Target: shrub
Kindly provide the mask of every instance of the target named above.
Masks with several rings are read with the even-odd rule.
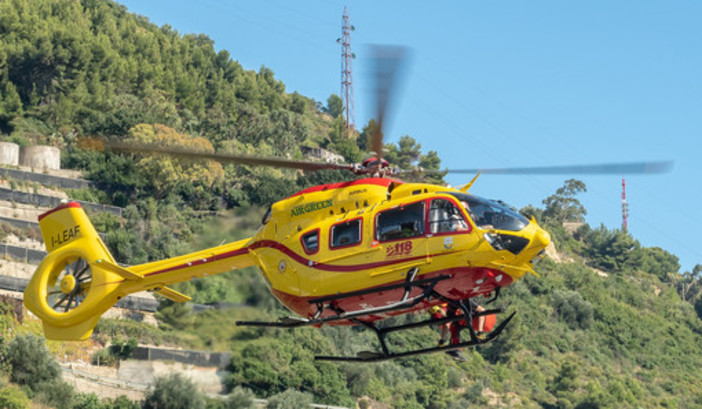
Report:
[[[104,366],[116,366],[118,362],[117,358],[112,354],[110,352],[109,348],[104,348],[97,351],[93,354],[91,358],[91,362],[93,365]]]
[[[28,386],[33,391],[35,391],[38,384],[54,381],[59,376],[60,370],[58,363],[48,350],[44,341],[44,339],[32,334],[17,335],[8,345],[7,354],[7,361],[11,366],[11,380],[19,384]]]
[[[178,373],[174,373],[163,377],[156,379],[152,388],[146,397],[143,405],[144,409],[205,409],[205,400],[201,393],[197,390],[193,382]]]
[[[81,394],[76,395],[75,403],[71,409],[103,409],[103,405],[101,403],[99,399],[94,393],[86,394]]]
[[[6,387],[0,390],[0,407],[6,409],[28,409],[30,406],[30,400],[22,390],[16,387],[9,386],[11,387]]]
[[[266,409],[299,409],[311,407],[312,401],[312,395],[291,389],[287,390],[269,398]]]
[[[552,295],[551,299],[554,307],[561,320],[567,323],[573,329],[588,329],[592,324],[594,311],[592,305],[583,298],[580,293],[573,291],[555,291]]]
[[[226,408],[231,409],[253,409],[257,407],[254,401],[255,397],[254,393],[250,389],[241,387],[235,387],[230,394],[226,402]]]
[[[104,403],[104,409],[139,409],[142,407],[138,403],[130,400],[124,395],[123,395],[111,400],[106,400]]]
[[[54,380],[37,385],[36,388],[39,401],[57,409],[73,409],[76,400],[76,396],[73,387],[60,379],[54,379]]]

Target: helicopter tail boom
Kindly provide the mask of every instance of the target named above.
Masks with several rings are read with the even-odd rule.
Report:
[[[48,254],[37,268],[24,293],[24,305],[43,321],[46,338],[61,340],[81,340],[89,337],[100,316],[126,295],[145,290],[157,292],[167,298],[177,302],[189,301],[189,297],[166,286],[175,283],[253,265],[255,261],[248,251],[249,239],[169,259],[128,267],[119,266],[110,253],[79,203],[69,202],[39,216],[39,223]]]

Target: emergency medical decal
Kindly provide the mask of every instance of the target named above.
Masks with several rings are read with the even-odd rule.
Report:
[[[413,245],[412,241],[407,241],[403,242],[400,242],[392,244],[388,244],[386,248],[386,257],[388,258],[404,256],[410,255],[412,251]]]

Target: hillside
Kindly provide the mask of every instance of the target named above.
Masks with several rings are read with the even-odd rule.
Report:
[[[49,353],[43,350],[44,340],[26,335],[42,332],[35,319],[18,324],[4,303],[0,323],[0,401],[35,407],[127,409],[141,405],[124,399],[101,401],[94,395],[78,394],[59,379],[54,356],[84,356],[87,346],[107,349],[95,353],[115,361],[127,357],[130,343],[153,344],[233,353],[231,365],[226,368],[226,388],[237,395],[254,393],[257,398],[271,398],[293,390],[312,395],[314,402],[348,407],[455,409],[469,407],[520,408],[702,408],[702,319],[700,268],[681,274],[676,257],[662,249],[642,247],[629,233],[584,225],[569,233],[563,227],[563,222],[582,222],[585,211],[575,197],[585,188],[572,179],[539,207],[521,209],[550,231],[556,247],[537,267],[540,277],[529,276],[506,289],[496,304],[518,313],[503,335],[487,346],[463,352],[468,361],[458,363],[443,353],[376,364],[337,364],[313,361],[316,354],[351,355],[362,349],[377,349],[373,334],[358,328],[308,328],[289,331],[235,327],[236,320],[272,320],[288,314],[268,292],[257,271],[250,269],[181,284],[176,288],[192,296],[195,303],[227,303],[236,307],[193,312],[189,305],[162,302],[157,313],[158,326],[117,319],[102,319],[88,344],[49,342]],[[73,198],[126,207],[121,217],[98,212],[90,216],[120,262],[131,264],[167,257],[248,236],[257,228],[264,206],[307,186],[348,178],[337,172],[302,175],[294,171],[190,163],[84,150],[77,142],[85,136],[154,141],[209,150],[300,158],[300,144],[327,148],[354,162],[365,156],[365,132],[358,133],[355,141],[343,138],[344,120],[333,108],[339,97],[332,96],[326,105],[295,93],[289,94],[270,69],[247,70],[233,59],[236,50],[215,52],[212,40],[204,35],[181,35],[169,26],[158,27],[111,1],[8,0],[0,2],[0,139],[24,144],[45,143],[63,148],[63,167],[79,169],[99,187],[67,192]],[[391,162],[437,170],[440,163],[435,151],[424,154],[415,140],[405,135],[398,145],[386,146]],[[407,349],[439,338],[435,328],[391,335],[390,342]],[[203,398],[198,407],[221,408],[224,401]],[[185,382],[175,389],[195,397],[198,393]],[[395,317],[396,322],[420,317]],[[22,359],[35,352],[38,360]]]
[[[340,97],[331,94],[327,106],[297,93],[286,93],[284,84],[266,66],[254,71],[245,69],[225,50],[215,51],[212,40],[205,35],[181,34],[166,25],[158,27],[143,17],[128,13],[125,7],[108,0],[82,1],[12,0],[0,3],[0,89],[4,98],[0,102],[0,132],[5,139],[25,144],[40,142],[64,148],[63,166],[85,170],[87,177],[100,182],[107,194],[103,199],[122,206],[147,196],[177,196],[200,209],[216,207],[268,203],[275,197],[295,191],[297,174],[291,171],[229,167],[205,181],[173,180],[168,185],[159,184],[144,166],[127,164],[121,157],[82,151],[75,142],[84,137],[143,138],[146,126],[158,124],[151,132],[166,142],[178,143],[198,137],[205,139],[201,145],[218,151],[300,158],[300,145],[319,146],[339,152],[348,162],[363,160],[366,135],[356,133],[358,144],[345,138],[345,124],[339,108]],[[423,155],[414,140],[405,147],[388,146],[390,156],[396,156],[396,163],[419,164],[428,169],[439,169],[435,151]]]

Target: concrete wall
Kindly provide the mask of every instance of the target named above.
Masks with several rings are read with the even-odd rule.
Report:
[[[18,166],[19,162],[20,150],[19,145],[9,142],[0,142],[0,164],[7,165]]]
[[[5,178],[20,181],[26,181],[35,182],[45,186],[53,186],[68,189],[80,189],[94,186],[94,183],[86,180],[69,178],[25,171],[21,170],[5,168],[0,168],[0,175]]]
[[[31,193],[22,192],[0,187],[0,200],[34,205],[38,207],[51,208],[55,207],[61,204],[63,199],[57,197]],[[106,212],[121,216],[123,211],[121,207],[99,204],[92,203],[78,200],[74,200],[77,202],[84,208],[94,212]]]
[[[2,258],[20,262],[27,264],[39,265],[47,253],[44,251],[28,249],[23,247],[11,246],[13,245],[0,244],[0,258]]]
[[[20,161],[19,159],[20,166],[23,166],[38,170],[42,170],[46,169],[53,170],[60,170],[60,149],[49,146],[30,146],[21,149],[20,152]]]
[[[16,219],[5,217],[0,216],[0,223],[6,223],[12,226],[23,229],[39,229],[39,225],[38,222],[34,222],[23,220]]]
[[[231,353],[219,353],[203,351],[199,351],[172,349],[148,347],[139,346],[133,352],[131,358],[136,360],[157,361],[173,361],[201,367],[209,367],[224,368],[229,365],[231,358]]]

